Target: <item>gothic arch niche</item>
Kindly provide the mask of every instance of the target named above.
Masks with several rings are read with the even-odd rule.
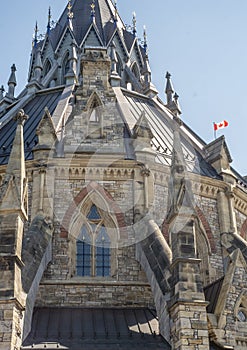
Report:
[[[71,276],[101,278],[114,277],[117,272],[117,265],[116,254],[119,238],[119,232],[116,217],[110,211],[108,204],[103,197],[97,190],[93,190],[86,196],[77,208],[75,214],[72,218],[69,230],[70,247],[69,252],[71,259]]]
[[[102,138],[104,137],[103,128],[104,121],[103,114],[103,103],[101,99],[97,93],[93,92],[90,97],[87,103],[86,108],[88,112],[87,126],[86,129],[87,129],[86,134],[88,138],[99,139],[97,138]]]
[[[120,77],[122,76],[123,66],[122,61],[118,53],[116,52],[117,61],[116,66],[117,72]]]
[[[134,62],[131,69],[133,73],[138,80],[140,79],[140,72],[138,66],[136,62]]]
[[[198,219],[195,224],[196,236],[196,247],[197,257],[201,260],[200,267],[201,274],[203,281],[204,286],[209,284],[211,282],[210,279],[210,266],[209,257],[211,254],[211,248],[204,228],[200,220]]]
[[[44,62],[44,66],[43,73],[44,77],[48,74],[51,69],[51,63],[49,59],[46,59],[45,64]]]
[[[70,67],[69,55],[69,51],[66,51],[66,52],[62,61],[63,62],[62,65],[62,74],[61,81],[64,85],[66,82],[66,75],[69,71]]]

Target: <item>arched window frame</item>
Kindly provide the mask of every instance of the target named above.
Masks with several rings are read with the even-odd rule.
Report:
[[[86,135],[89,138],[103,138],[104,136],[103,127],[104,123],[103,110],[103,104],[101,99],[97,93],[93,92],[89,98],[87,104],[86,109],[88,112],[87,128]]]
[[[70,58],[69,60],[70,56],[69,51],[65,51],[67,52],[65,54],[62,63],[63,61],[62,68],[62,77],[61,81],[62,80],[65,85],[66,82],[66,75],[68,72],[70,68]]]
[[[210,283],[210,260],[209,258],[212,253],[209,241],[208,240],[205,230],[200,220],[199,219],[195,221],[196,242],[196,250],[197,256],[201,261],[200,267],[201,271],[201,275],[203,280],[204,285],[206,285]]]
[[[139,81],[140,78],[140,73],[139,68],[136,62],[135,61],[132,65],[131,70],[132,72]]]
[[[118,53],[116,52],[117,59],[116,66],[117,72],[120,77],[122,77],[123,66],[122,61]]]
[[[243,289],[236,302],[234,310],[234,314],[237,321],[241,323],[247,324],[247,290],[245,289]]]
[[[48,74],[51,69],[52,65],[49,59],[46,59],[45,63],[44,64],[44,71],[43,69],[44,74],[42,75],[46,76]]]
[[[117,221],[115,217],[111,215],[107,203],[99,193],[96,190],[94,193],[90,193],[76,210],[76,214],[71,222],[70,235],[70,245],[71,267],[71,277],[84,278],[84,277],[91,278],[110,278],[116,276],[117,264],[116,253],[119,237],[119,231],[117,225]],[[90,234],[92,243],[90,277],[88,273],[80,276],[77,270],[78,265],[77,260],[78,256],[77,251],[77,241],[82,241],[81,233],[84,226],[87,230],[88,234]],[[106,273],[97,276],[97,262],[96,255],[100,253],[98,249],[103,247],[96,241],[102,227],[105,229],[110,241],[109,247],[110,251],[110,265],[109,272],[105,277]],[[92,220],[88,216],[93,205],[95,205],[100,215],[100,219]],[[94,230],[90,227],[91,224],[96,225]]]

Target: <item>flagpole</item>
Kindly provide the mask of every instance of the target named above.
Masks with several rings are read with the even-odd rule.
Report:
[[[215,122],[213,122],[214,135],[214,139],[216,139],[216,131],[214,126],[215,124]]]

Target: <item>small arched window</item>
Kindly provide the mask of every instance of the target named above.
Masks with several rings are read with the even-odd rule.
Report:
[[[44,65],[44,76],[46,76],[51,69],[51,62],[47,59]]]
[[[140,74],[139,69],[136,62],[135,62],[132,67],[132,71],[136,78],[139,79],[140,78]]]
[[[116,54],[117,58],[117,62],[116,66],[117,72],[120,77],[122,76],[123,66],[122,61],[119,55],[118,54],[117,52]]]
[[[63,64],[63,80],[65,84],[66,82],[66,75],[69,71],[70,67],[69,54],[69,53],[68,51],[64,59]]]
[[[95,100],[94,103],[92,105],[90,110],[91,112],[90,116],[89,121],[95,123],[99,123],[100,119],[100,107]]]
[[[111,275],[111,240],[106,228],[104,224],[104,221],[99,212],[97,207],[93,204],[91,207],[87,216],[87,222],[83,225],[79,236],[76,243],[77,252],[76,257],[77,258],[76,265],[76,271],[78,276],[106,277]]]

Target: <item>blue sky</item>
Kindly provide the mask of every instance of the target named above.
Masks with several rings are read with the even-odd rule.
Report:
[[[174,87],[179,96],[180,104],[183,112],[181,118],[207,143],[214,139],[213,128],[213,123],[226,119],[229,123],[228,127],[217,132],[217,136],[224,134],[233,160],[232,166],[242,175],[247,175],[247,164],[245,152],[247,145],[247,112],[246,108],[247,94],[247,24],[246,20],[247,8],[247,0],[178,0],[174,1],[160,0],[151,1],[145,0],[118,0],[119,13],[126,24],[131,24],[132,14],[135,10],[137,18],[138,37],[142,38],[144,24],[147,29],[150,63],[153,81],[159,92],[159,96],[165,101],[164,91],[166,70],[171,73]],[[20,92],[26,83],[28,67],[30,57],[32,37],[36,19],[41,33],[45,32],[47,21],[48,6],[51,6],[53,20],[57,21],[68,0],[44,0],[40,1],[26,0],[11,0],[11,4],[3,5],[0,14],[1,48],[2,52],[0,58],[0,85],[7,87],[11,64],[15,63],[17,68],[17,92]]]

